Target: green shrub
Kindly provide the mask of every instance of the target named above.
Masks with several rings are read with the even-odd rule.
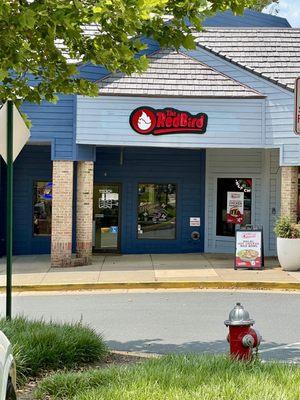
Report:
[[[117,375],[117,367],[110,367],[110,368],[99,370],[94,369],[83,372],[61,372],[43,379],[34,393],[34,397],[38,399],[43,400],[49,396],[54,399],[60,400],[65,399],[72,399],[76,394],[90,390],[92,388],[96,388],[109,385],[113,383],[111,371],[114,370]]]
[[[103,359],[106,354],[107,350],[102,338],[92,329],[79,323],[56,323],[52,322],[48,323],[42,320],[29,320],[24,317],[18,317],[9,321],[0,318],[0,329],[4,332],[11,342],[13,347],[17,368],[17,375],[19,384],[23,383],[27,376],[36,376],[44,370],[55,370],[63,368],[73,368],[84,363],[89,363]]]
[[[300,238],[300,229],[297,225],[292,223],[290,219],[287,217],[280,217],[276,222],[274,229],[274,231],[277,237],[282,238],[292,238],[290,239]]]

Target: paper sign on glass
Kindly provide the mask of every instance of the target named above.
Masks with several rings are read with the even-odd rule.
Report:
[[[244,220],[244,192],[227,192],[227,217],[226,219],[228,223],[238,224],[242,224]]]

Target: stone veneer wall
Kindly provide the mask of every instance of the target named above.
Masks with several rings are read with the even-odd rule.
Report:
[[[73,161],[53,161],[53,188],[52,211],[52,227],[51,250],[51,267],[63,267],[72,265],[72,221],[73,199]]]
[[[289,166],[287,167],[281,167],[281,215],[289,217],[293,221],[291,222],[297,223],[298,201],[298,166]]]
[[[82,258],[83,263],[87,264],[91,262],[92,250],[92,235],[93,213],[93,192],[94,170],[94,162],[85,161],[83,162],[78,162],[77,167],[77,213],[76,217],[77,221],[76,228],[76,254],[78,258]]]

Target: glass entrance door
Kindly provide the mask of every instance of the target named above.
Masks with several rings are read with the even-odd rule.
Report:
[[[95,184],[94,187],[93,212],[94,218],[94,233],[93,242],[95,251],[118,251],[119,247],[119,209],[120,185],[116,184]]]

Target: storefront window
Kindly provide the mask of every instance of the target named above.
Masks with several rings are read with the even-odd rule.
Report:
[[[236,224],[242,225],[251,224],[251,210],[252,188],[252,178],[218,178],[217,183],[217,209],[216,234],[219,236],[227,236],[231,237],[235,236],[235,230]]]
[[[138,184],[138,239],[175,239],[176,233],[176,185],[172,184]]]
[[[33,229],[34,235],[51,235],[51,226],[52,204],[52,182],[42,181],[36,181],[34,187],[33,212]]]

